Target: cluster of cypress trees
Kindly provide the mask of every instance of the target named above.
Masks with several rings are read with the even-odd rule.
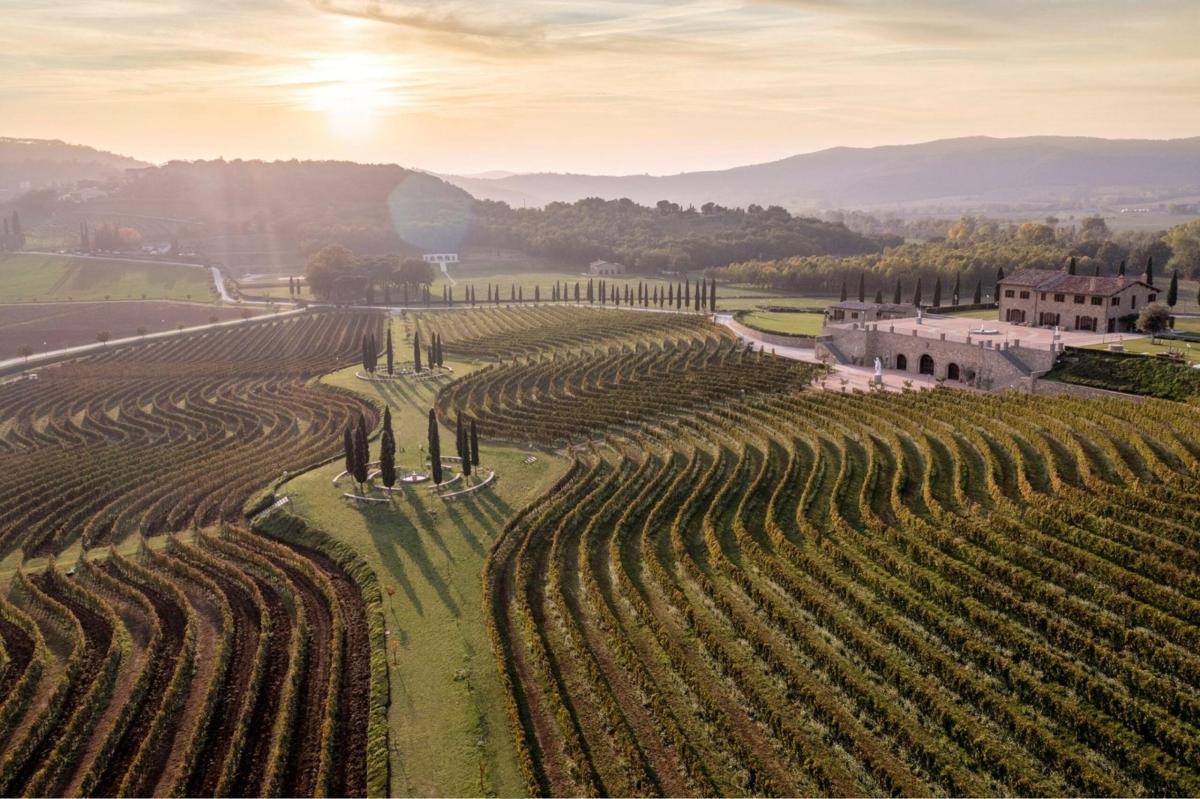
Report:
[[[344,433],[344,449],[345,469],[361,487],[366,483],[368,475],[368,466],[370,458],[368,440],[368,432],[364,416],[359,412],[356,424],[352,422],[347,424]]]
[[[378,364],[378,346],[375,338],[372,333],[364,333],[362,343],[362,363],[364,370],[370,373],[374,373]]]
[[[423,369],[423,364],[427,364],[430,369],[444,365],[442,338],[440,334],[434,333],[428,347],[423,350],[420,331],[416,331],[413,338],[413,350],[414,370],[419,372]]]
[[[360,490],[364,489],[369,473],[370,451],[368,437],[369,433],[364,416],[360,413],[345,426],[343,439],[345,471],[358,483]],[[379,461],[380,479],[384,486],[391,488],[397,483],[396,444],[390,408],[385,408],[380,438]],[[462,464],[462,475],[469,477],[479,464],[479,442],[476,424],[473,419],[465,426],[461,415],[457,418],[456,449]],[[435,410],[431,408],[428,413],[428,444],[432,479],[436,486],[443,482],[444,474],[441,461],[440,432]]]
[[[478,442],[476,424],[473,419],[468,426],[464,426],[461,413],[456,419],[456,447],[457,453],[462,463],[462,472],[464,476],[470,476],[472,472],[472,467],[479,465]]]

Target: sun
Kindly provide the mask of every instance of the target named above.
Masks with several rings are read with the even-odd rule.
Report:
[[[323,56],[312,60],[292,82],[295,87],[297,99],[308,110],[323,113],[334,131],[349,137],[360,137],[373,129],[382,115],[389,110],[406,104],[406,97],[399,70],[389,58],[369,53],[343,53]]]

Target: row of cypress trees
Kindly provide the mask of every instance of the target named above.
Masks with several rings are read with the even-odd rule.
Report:
[[[665,289],[657,284],[652,287],[640,281],[635,288],[628,283],[621,289],[602,280],[589,279],[585,289],[580,281],[574,282],[573,291],[568,281],[555,281],[548,301],[562,303],[569,302],[595,304],[593,303],[650,307],[716,311],[716,280],[697,279],[694,283],[687,281],[668,285]],[[485,303],[496,305],[503,303],[501,287],[488,283],[486,287]],[[510,283],[507,303],[525,303],[523,286]],[[450,308],[456,304],[455,287],[447,284],[442,287],[442,304]],[[469,284],[464,287],[462,302],[474,306],[478,304],[475,285]],[[422,300],[426,306],[432,305],[432,297],[428,287],[423,287]],[[543,301],[540,286],[534,285],[532,301],[538,303]],[[408,289],[405,285],[404,304],[409,304]]]
[[[414,371],[422,371],[423,363],[427,363],[429,368],[440,367],[444,366],[444,355],[441,335],[433,332],[430,344],[425,350],[426,360],[422,361],[422,341],[419,329],[413,335],[413,351]]]

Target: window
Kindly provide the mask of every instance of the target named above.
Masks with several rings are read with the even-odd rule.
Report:
[[[1103,297],[1091,297],[1091,304],[1095,306],[1103,306]]]
[[[1015,292],[1011,289],[1007,289],[1006,291],[1005,289],[1004,296],[1007,298],[1012,298],[1015,296]]]
[[[1040,298],[1043,302],[1047,299],[1047,293],[1045,292],[1041,292],[1040,294]]]
[[[1060,293],[1054,295],[1054,302],[1065,302],[1065,295]]]
[[[1113,297],[1111,301],[1111,305],[1114,307],[1119,307],[1120,305],[1120,298],[1118,297]]]
[[[1155,302],[1156,300],[1157,295],[1152,293],[1148,297],[1148,301],[1151,302]]]
[[[1020,294],[1020,298],[1023,299],[1029,299],[1030,297],[1030,292],[1026,291],[1021,291]]]
[[[1085,295],[1074,295],[1074,304],[1083,304],[1085,301]]]
[[[1131,296],[1131,306],[1130,304],[1131,309],[1136,309],[1137,304],[1137,300],[1136,296]]]

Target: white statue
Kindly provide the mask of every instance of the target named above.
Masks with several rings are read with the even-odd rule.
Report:
[[[883,382],[882,369],[882,364],[881,359],[877,356],[874,361],[875,370],[874,371],[873,383],[877,386],[882,386]]]

